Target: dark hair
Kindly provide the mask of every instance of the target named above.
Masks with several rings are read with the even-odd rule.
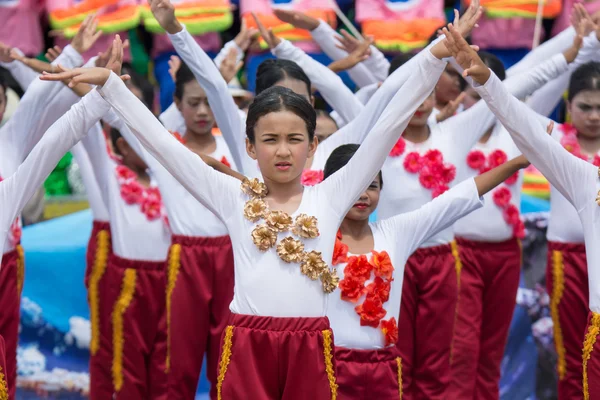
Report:
[[[571,101],[578,94],[583,91],[590,90],[600,90],[600,62],[589,62],[578,67],[572,74],[569,82],[568,93],[568,100]]]
[[[149,81],[146,77],[136,72],[130,64],[124,64],[122,68],[122,73],[130,75],[131,79],[130,83],[134,86],[138,88],[142,93],[142,100],[147,107],[151,110],[153,109],[155,94],[153,85]]]
[[[413,54],[409,53],[401,53],[393,58],[390,63],[390,65],[388,71],[388,75],[390,75],[399,68],[407,62],[413,57]]]
[[[357,144],[344,144],[334,149],[328,158],[325,165],[324,170],[324,179],[326,179],[345,166],[350,160],[354,155],[360,146]],[[380,179],[380,188],[383,188],[383,181],[381,169],[378,174]]]
[[[183,61],[181,65],[176,74],[176,78],[174,96],[177,100],[182,100],[184,93],[184,87],[188,82],[196,80],[196,79],[191,70]]]
[[[111,127],[110,132],[110,138],[113,152],[119,155],[121,155],[119,150],[117,144],[118,139],[122,137],[121,133],[120,132],[117,128]]]
[[[7,99],[7,90],[8,86],[3,76],[1,74],[0,76],[0,87],[1,89],[2,87],[4,95],[6,101]]]
[[[491,53],[484,51],[479,51],[479,56],[486,66],[488,66],[500,80],[504,80],[506,78],[506,74],[505,67],[502,61],[495,55]]]
[[[293,112],[305,122],[308,133],[309,139],[312,142],[314,138],[316,123],[316,113],[313,107],[303,96],[299,95],[287,88],[275,86],[265,90],[255,97],[254,101],[250,104],[246,120],[246,134],[251,143],[255,142],[254,128],[260,118],[270,113],[287,110]]]
[[[280,59],[267,59],[259,65],[256,75],[256,88],[255,90],[257,95],[281,81],[287,78],[301,81],[305,83],[307,88],[307,92],[310,96],[311,92],[311,81],[299,65],[292,61]]]
[[[335,120],[330,114],[324,110],[319,109],[315,109],[317,118],[322,117],[328,118],[329,119],[334,122],[335,126],[339,128],[336,121]]]

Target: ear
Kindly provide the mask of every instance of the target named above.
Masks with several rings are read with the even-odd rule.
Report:
[[[126,157],[129,153],[130,147],[128,143],[126,142],[124,138],[120,137],[119,137],[116,142],[117,151],[122,157]]]
[[[246,149],[247,153],[253,160],[257,160],[256,149],[255,145],[252,143],[250,141],[248,137],[246,137]]]
[[[310,97],[310,102],[314,109],[315,102],[315,98],[314,95],[311,94]]]
[[[308,158],[309,158],[313,157],[317,149],[319,141],[317,136],[315,135],[312,142],[309,143],[309,149]]]
[[[176,106],[179,111],[181,112],[182,110],[181,111],[182,106],[181,101],[175,96],[173,96],[173,99]]]
[[[572,105],[571,101],[567,100],[565,101],[566,109],[567,113],[570,114],[571,114],[572,110]]]

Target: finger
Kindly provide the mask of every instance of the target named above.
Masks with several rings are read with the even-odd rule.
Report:
[[[129,48],[130,44],[130,43],[129,39],[126,39],[123,43],[123,49],[125,49]]]
[[[459,24],[460,14],[459,16],[459,11],[456,9],[454,9],[454,24]]]
[[[92,34],[97,31],[98,23],[98,19],[94,17],[91,22],[89,27],[88,30],[89,33]]]
[[[456,107],[457,107],[462,103],[466,96],[466,94],[465,92],[461,92],[454,101],[455,105],[456,103]]]
[[[237,74],[242,68],[244,64],[244,63],[245,62],[241,61],[237,63],[235,67],[235,74]]]
[[[125,75],[121,75],[120,77],[123,82],[127,81],[131,79],[130,75],[126,74]]]
[[[95,43],[100,37],[101,35],[102,37],[103,32],[100,30],[98,30],[92,37],[92,43]]]
[[[246,32],[247,30],[247,24],[246,19],[242,18],[241,25],[241,32]]]
[[[551,135],[553,131],[554,127],[554,121],[550,121],[546,129],[546,132]]]
[[[56,30],[51,30],[48,34],[49,37],[54,37],[52,38],[60,37],[64,37],[64,33],[62,30],[58,30],[58,29]]]

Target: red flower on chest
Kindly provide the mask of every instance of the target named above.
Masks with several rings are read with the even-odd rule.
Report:
[[[366,288],[367,298],[378,297],[383,304],[389,300],[389,295],[391,288],[391,280],[384,281],[381,277],[376,277],[373,282],[369,284]]]
[[[382,306],[381,300],[377,297],[374,296],[366,299],[362,304],[355,307],[355,310],[360,317],[360,326],[369,326],[374,328],[378,328],[381,320],[386,314],[385,310]]]
[[[373,250],[371,259],[375,276],[380,277],[387,279],[392,279],[392,276],[394,268],[388,253],[386,251],[378,252]]]
[[[344,270],[344,275],[351,278],[356,280],[364,284],[365,281],[370,278],[373,269],[373,265],[370,263],[365,255],[356,256],[350,257],[346,266]]]
[[[385,345],[387,346],[396,344],[398,340],[398,328],[397,323],[395,317],[393,317],[387,321],[381,321],[381,330],[384,335],[385,339]]]

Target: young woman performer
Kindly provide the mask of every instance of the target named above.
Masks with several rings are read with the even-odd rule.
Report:
[[[60,92],[62,85],[35,80],[28,88],[12,118],[0,129],[0,150],[3,154],[0,158],[0,179],[10,177],[26,157],[48,128],[62,115],[67,111],[72,103],[66,103]],[[0,315],[0,333],[4,338],[6,346],[7,378],[10,389],[9,398],[14,400],[17,373],[16,356],[20,308],[20,300],[24,274],[24,252],[20,245],[21,221],[17,218],[4,245],[3,267],[0,271],[0,307],[3,311]],[[80,54],[87,50],[95,41],[97,37],[91,18],[84,23],[70,46],[66,47],[55,63],[60,63],[68,67],[80,66],[83,62]]]
[[[288,89],[277,87],[269,89],[257,97],[249,110],[247,122],[248,154],[257,160],[266,185],[256,180],[244,182],[241,189],[237,180],[214,171],[165,131],[158,121],[138,103],[116,76],[105,69],[80,69],[57,75],[54,79],[69,78],[103,86],[102,91],[106,99],[156,158],[199,200],[225,223],[231,235],[235,257],[236,290],[230,307],[233,313],[230,324],[225,330],[217,386],[218,398],[247,398],[249,393],[256,399],[335,398],[337,391],[332,353],[332,334],[325,316],[329,294],[337,285],[337,273],[328,267],[326,261],[331,259],[336,231],[353,201],[373,179],[396,140],[414,109],[431,91],[445,64],[441,59],[447,54],[442,43],[438,43],[409,65],[414,77],[405,83],[406,88],[393,99],[353,160],[326,182],[311,188],[304,188],[300,181],[306,159],[315,151],[314,131],[316,116],[311,104]]]
[[[600,253],[595,243],[600,231],[600,214],[598,206],[598,194],[600,189],[598,167],[568,152],[559,143],[543,134],[541,128],[549,119],[538,115],[507,93],[498,80],[481,61],[481,60],[466,47],[466,43],[451,31],[451,48],[461,65],[465,70],[464,74],[470,76],[478,84],[477,91],[511,134],[516,144],[533,163],[565,197],[575,208],[582,224],[588,262],[589,290],[589,307],[591,311],[588,318],[588,325],[583,342],[582,373],[582,392],[576,394],[576,398],[593,399],[600,396],[600,365],[598,335],[600,328],[600,314],[597,266],[600,262]],[[597,114],[595,107],[591,112]],[[598,89],[595,82],[593,89]]]
[[[431,399],[445,398],[450,379],[451,348],[458,292],[457,281],[462,267],[450,227],[429,238],[409,259],[405,273],[403,299],[399,325],[407,328],[400,332],[398,346],[405,365],[405,392],[414,396]],[[494,123],[494,116],[483,103],[478,104],[452,118],[432,126],[427,122],[435,100],[431,95],[420,107],[391,153],[383,168],[384,180],[387,175],[403,180],[404,185],[389,185],[384,188],[378,213],[380,218],[388,218],[399,213],[411,211],[428,202],[452,186],[463,174],[467,154],[479,139]],[[505,84],[520,97],[532,92],[567,69],[567,63],[573,61],[578,52],[576,48],[564,54],[560,54],[530,72],[507,80]]]
[[[479,176],[467,180],[416,210],[374,223],[369,224],[369,216],[376,209],[383,184],[380,173],[365,192],[360,196],[342,222],[334,250],[332,265],[337,265],[340,276],[339,292],[331,298],[327,315],[335,334],[337,373],[340,399],[386,399],[402,397],[402,361],[395,346],[398,336],[396,317],[400,311],[404,266],[408,258],[428,237],[449,226],[459,218],[481,207],[483,203],[481,197],[519,169],[528,166],[527,160],[520,156]],[[358,149],[358,145],[345,145],[334,150],[325,166],[325,180],[346,164]]]

